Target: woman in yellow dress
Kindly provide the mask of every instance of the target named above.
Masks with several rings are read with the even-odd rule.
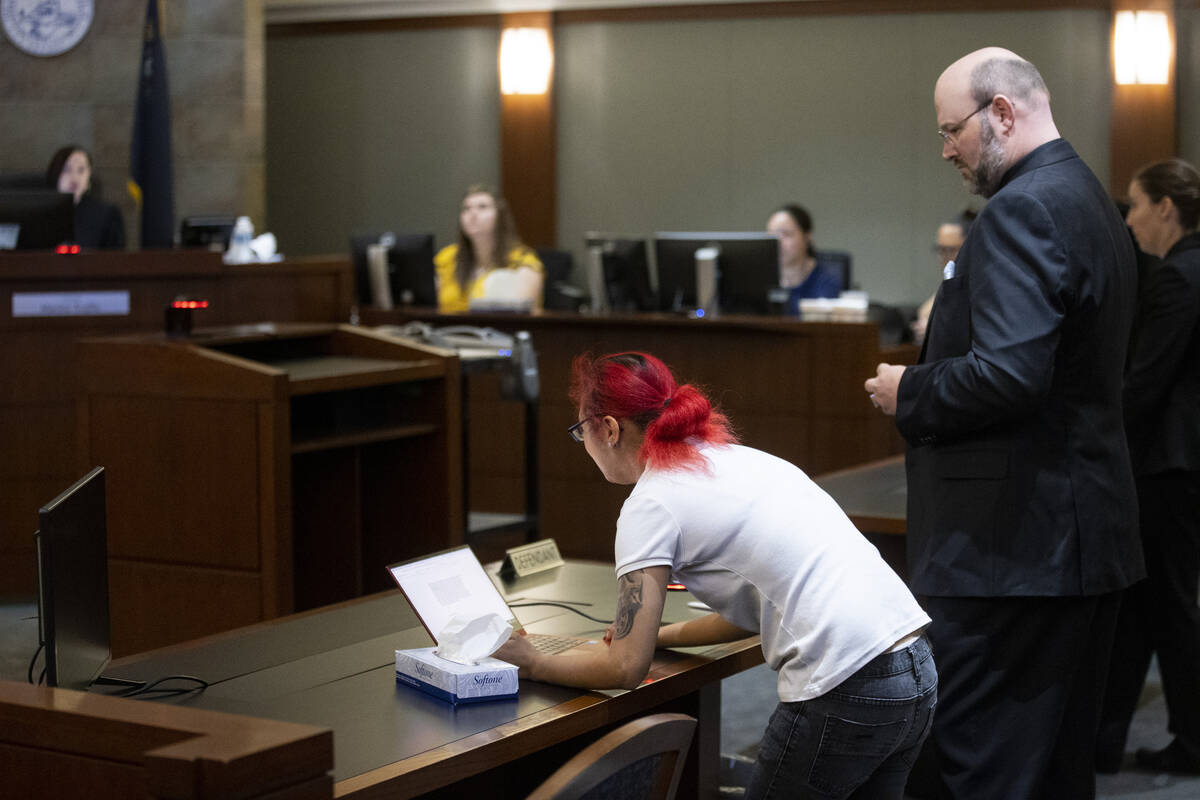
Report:
[[[505,299],[530,302],[532,308],[541,309],[543,267],[535,252],[520,241],[507,203],[495,191],[480,185],[472,185],[466,192],[460,209],[458,242],[439,251],[435,258],[439,311],[467,311],[471,300],[501,293]],[[509,273],[501,276],[504,287],[500,289],[493,274],[501,271]]]

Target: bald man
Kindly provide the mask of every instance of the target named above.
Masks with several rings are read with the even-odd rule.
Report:
[[[955,165],[970,190],[988,199],[937,292],[919,364],[906,368],[882,363],[864,386],[884,413],[892,414],[908,445],[908,558],[912,587],[933,619],[929,632],[942,678],[933,734],[948,795],[969,800],[1095,797],[1093,745],[1120,590],[1144,576],[1134,488],[1121,417],[1121,378],[1136,296],[1134,252],[1115,204],[1055,126],[1046,85],[1034,66],[1010,51],[988,47],[957,60],[938,78],[933,95],[944,159]]]

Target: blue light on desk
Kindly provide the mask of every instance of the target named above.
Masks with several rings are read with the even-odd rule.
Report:
[[[697,308],[694,315],[698,318],[703,318],[705,315],[705,310],[702,308]]]
[[[511,357],[513,352],[511,348],[501,348],[497,351],[499,356],[506,357]]]

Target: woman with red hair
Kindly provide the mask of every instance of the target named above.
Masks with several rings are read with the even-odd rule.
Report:
[[[587,688],[634,688],[646,677],[655,648],[709,645],[759,634],[766,663],[776,672],[780,702],[767,727],[746,798],[843,797],[900,798],[911,764],[930,728],[936,697],[937,674],[922,630],[930,621],[901,581],[831,499],[794,465],[736,442],[729,423],[696,387],[678,384],[668,368],[654,356],[633,352],[575,359],[570,397],[578,409],[578,421],[569,428],[609,482],[634,486],[619,515],[616,534],[617,614],[603,645],[551,656],[540,653],[516,634],[494,655],[519,667],[522,678]],[[660,628],[668,581],[681,581],[715,613]]]

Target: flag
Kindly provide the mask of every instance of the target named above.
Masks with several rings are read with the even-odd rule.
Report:
[[[174,212],[170,114],[166,59],[159,28],[158,0],[148,0],[131,144],[129,190],[139,208],[141,221],[141,247],[172,247],[174,239]]]

